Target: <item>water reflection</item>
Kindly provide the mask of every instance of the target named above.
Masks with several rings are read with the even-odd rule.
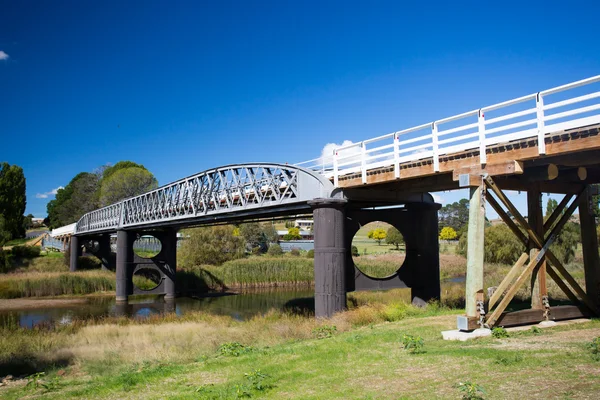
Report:
[[[150,298],[134,299],[127,303],[116,303],[113,297],[92,297],[86,298],[86,303],[80,303],[55,307],[44,307],[5,311],[0,311],[0,326],[12,326],[17,325],[28,328],[50,323],[69,324],[76,319],[84,319],[99,318],[107,316],[125,316],[133,318],[144,318],[161,313],[174,313],[181,315],[191,312],[205,312],[218,315],[230,316],[238,320],[246,320],[256,315],[263,314],[272,309],[285,310],[293,309],[298,310],[305,308],[307,303],[310,309],[313,293],[311,289],[273,289],[239,293],[228,293],[195,298],[178,298],[174,300],[166,301],[161,298]],[[303,308],[297,305],[304,304]]]

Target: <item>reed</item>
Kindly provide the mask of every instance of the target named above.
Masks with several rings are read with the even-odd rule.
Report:
[[[45,272],[14,274],[0,275],[0,298],[38,297],[47,296],[72,295],[81,295],[99,292],[114,291],[116,287],[115,274],[109,271],[83,271],[79,272]]]

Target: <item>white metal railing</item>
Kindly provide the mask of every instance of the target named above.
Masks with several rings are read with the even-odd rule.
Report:
[[[486,164],[486,149],[490,146],[527,138],[537,138],[539,154],[546,154],[544,138],[546,134],[600,123],[600,75],[593,77],[443,119],[348,145],[335,148],[331,155],[295,164],[320,173],[328,178],[333,178],[335,186],[338,186],[339,176],[360,173],[363,183],[367,183],[367,170],[384,167],[394,167],[395,178],[401,178],[399,164],[432,158],[433,170],[438,173],[440,156],[468,150],[479,150],[481,164]]]

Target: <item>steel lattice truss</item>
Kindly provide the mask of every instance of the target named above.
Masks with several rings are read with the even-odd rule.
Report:
[[[131,227],[158,226],[178,221],[185,225],[187,219],[191,224],[203,216],[230,214],[270,208],[280,208],[306,202],[318,197],[330,197],[333,186],[329,181],[314,172],[293,166],[277,164],[249,164],[228,166],[202,172],[138,196],[126,199],[119,202],[85,214],[76,224],[76,234],[92,232],[109,231]]]

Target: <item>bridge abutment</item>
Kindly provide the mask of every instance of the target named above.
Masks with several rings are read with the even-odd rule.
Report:
[[[346,264],[347,252],[344,232],[345,224],[345,215],[346,199],[315,199],[308,203],[313,207],[314,227],[314,248],[315,314],[316,318],[331,317],[336,313],[346,309]]]

